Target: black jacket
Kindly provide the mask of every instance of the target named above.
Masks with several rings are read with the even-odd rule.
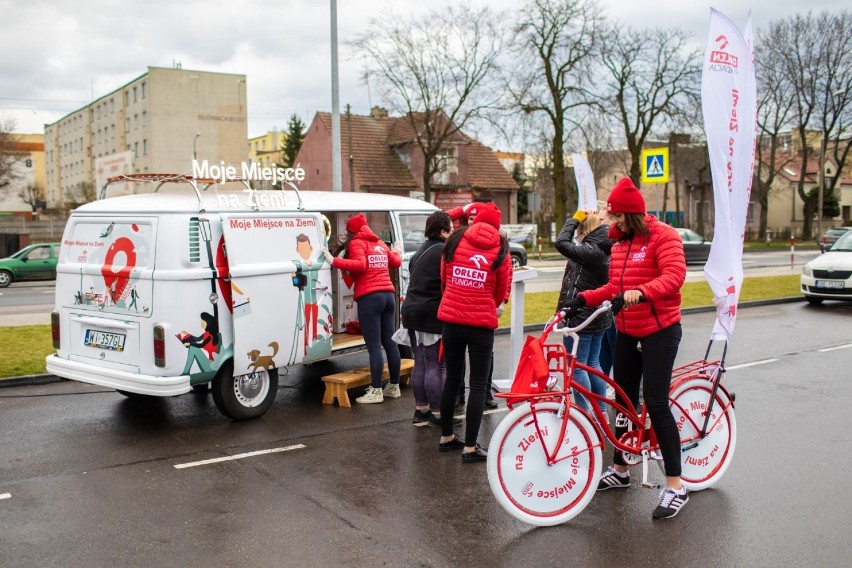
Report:
[[[609,261],[612,243],[608,236],[609,226],[604,224],[589,233],[581,243],[573,243],[574,235],[579,224],[576,219],[569,218],[558,235],[556,242],[556,248],[561,254],[569,259],[564,274],[557,309],[580,292],[601,287],[608,282]],[[592,333],[608,328],[612,323],[611,313],[602,314],[582,331]],[[589,306],[578,310],[570,319],[568,324],[572,327],[577,326],[585,320],[597,306]]]
[[[444,241],[440,240],[427,240],[411,258],[409,262],[409,285],[401,309],[402,324],[409,330],[441,334],[443,324],[437,318],[438,309],[441,301],[441,259]]]

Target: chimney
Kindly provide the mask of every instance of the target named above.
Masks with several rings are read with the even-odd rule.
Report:
[[[370,114],[371,118],[388,118],[389,116],[388,110],[382,107],[374,106],[371,110]]]

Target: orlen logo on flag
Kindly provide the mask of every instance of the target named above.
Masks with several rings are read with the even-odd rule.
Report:
[[[727,52],[723,51],[729,44],[727,39],[724,35],[720,35],[714,40],[718,45],[718,50],[711,50],[710,55],[710,64],[726,65],[734,68],[738,68],[738,57]]]

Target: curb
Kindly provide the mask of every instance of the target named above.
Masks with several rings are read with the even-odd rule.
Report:
[[[12,377],[0,378],[0,388],[25,386],[43,384],[62,381],[64,379],[48,374],[41,374]],[[805,301],[805,297],[791,297],[785,298],[745,302],[738,305],[741,308],[757,307],[769,305],[799,302]],[[710,312],[715,311],[715,306],[701,306],[682,309],[682,314],[692,314]],[[523,329],[523,333],[528,333],[541,331],[544,322],[535,324],[526,324]],[[507,327],[503,327],[495,329],[495,335],[506,335],[511,333],[511,329]]]

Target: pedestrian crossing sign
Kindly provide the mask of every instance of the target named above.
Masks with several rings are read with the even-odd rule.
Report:
[[[641,155],[642,171],[641,183],[657,184],[668,183],[669,179],[669,152],[667,147],[643,150]]]

